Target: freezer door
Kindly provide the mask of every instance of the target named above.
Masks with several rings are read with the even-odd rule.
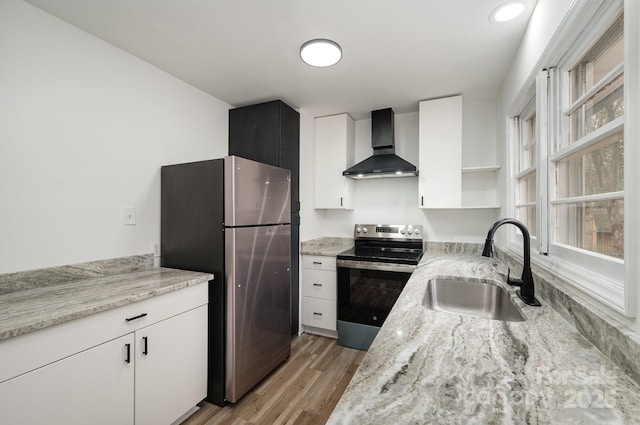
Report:
[[[290,171],[285,169],[234,156],[229,156],[225,158],[225,226],[237,226],[258,225],[290,222]]]
[[[276,367],[289,357],[291,352],[290,309],[290,224],[270,226],[234,228],[226,229],[225,243],[226,250],[227,327],[226,343],[226,399],[231,402],[235,402]]]

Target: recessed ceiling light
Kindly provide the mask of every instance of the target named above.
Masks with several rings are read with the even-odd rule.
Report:
[[[334,41],[326,39],[313,39],[303,44],[300,50],[300,56],[303,61],[311,66],[320,67],[326,67],[334,65],[341,60],[342,54],[341,47]]]
[[[515,1],[517,2],[508,2],[503,4],[494,10],[490,16],[490,21],[496,23],[506,22],[514,19],[520,15],[524,10],[525,7],[523,2]]]

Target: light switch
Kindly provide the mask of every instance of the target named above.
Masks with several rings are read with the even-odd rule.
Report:
[[[123,225],[136,225],[136,208],[127,207],[123,209]]]

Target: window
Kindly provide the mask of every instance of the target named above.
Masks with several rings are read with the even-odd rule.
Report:
[[[531,237],[535,238],[537,234],[536,213],[537,188],[536,177],[536,154],[537,150],[536,121],[535,100],[531,100],[528,107],[518,118],[518,132],[517,136],[518,140],[518,168],[516,176],[516,216],[518,220],[522,221],[529,230]]]
[[[564,102],[563,118],[565,123],[561,140],[552,159],[555,168],[553,209],[554,221],[554,243],[560,244],[620,259],[624,259],[624,110],[623,87],[624,82],[623,21],[621,15],[598,41],[566,73],[564,80],[569,92],[568,97]]]
[[[552,270],[571,283],[621,312],[633,311],[625,285],[625,94],[625,37],[622,1],[603,2],[595,14],[576,21],[582,22],[573,29],[574,43],[555,44],[566,50],[548,53],[548,57],[555,57],[555,66],[541,72],[522,97],[519,104],[524,106],[513,120],[512,145],[512,191],[515,195],[513,206],[515,216],[526,225],[532,236],[532,252],[538,252],[534,262]],[[512,247],[516,252],[520,249],[521,239],[513,230]]]

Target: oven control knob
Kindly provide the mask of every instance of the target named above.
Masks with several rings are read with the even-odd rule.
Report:
[[[400,231],[400,232],[403,236],[405,234],[405,230],[403,227]]]
[[[366,227],[362,229],[363,233],[365,233],[365,235],[368,231],[368,230]]]
[[[361,231],[361,228],[357,227],[356,229],[356,233],[361,233],[362,229]]]
[[[419,235],[420,232],[419,229],[416,229],[415,228],[414,233],[416,236]]]

